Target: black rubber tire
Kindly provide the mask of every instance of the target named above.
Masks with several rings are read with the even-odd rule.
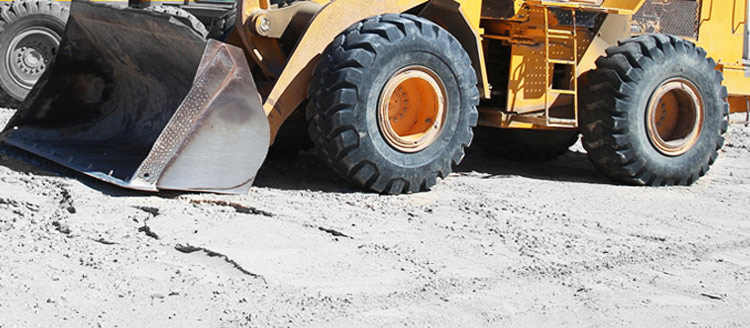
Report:
[[[208,37],[209,32],[203,23],[193,15],[184,9],[174,6],[158,5],[160,6],[149,6],[143,10],[169,15],[193,31],[195,34],[204,39]]]
[[[407,14],[389,14],[368,19],[352,26],[336,38],[323,54],[321,62],[317,65],[309,91],[309,104],[307,110],[310,136],[320,154],[334,171],[357,186],[381,193],[395,194],[424,191],[436,184],[438,178],[445,178],[451,171],[451,164],[458,164],[464,157],[464,148],[470,144],[478,116],[476,107],[480,101],[476,75],[469,57],[460,44],[451,34],[428,20]],[[435,72],[446,86],[448,107],[444,125],[436,140],[424,149],[413,153],[400,152],[389,145],[381,133],[377,118],[378,98],[386,83],[399,69],[416,64],[426,66]]]
[[[706,52],[692,43],[674,36],[662,34],[647,34],[619,42],[619,45],[606,50],[606,55],[596,61],[597,68],[587,74],[581,89],[582,101],[580,123],[584,146],[590,159],[597,169],[605,175],[619,182],[634,185],[689,185],[705,174],[716,159],[724,141],[723,135],[728,127],[728,117],[727,88],[721,85],[723,74],[715,70],[716,64],[714,60],[706,57]],[[648,136],[646,124],[646,110],[652,94],[661,83],[676,77],[686,79],[695,85],[704,103],[704,113],[703,128],[695,144],[684,154],[676,156],[664,155],[653,146]]]
[[[68,9],[56,1],[33,0],[29,1],[22,0],[3,3],[0,7],[0,58],[0,94],[0,106],[7,107],[17,107],[25,98],[30,90],[12,79],[10,69],[7,64],[9,49],[14,38],[28,29],[36,27],[47,29],[55,33],[58,41],[62,38],[68,17]]]
[[[579,134],[577,130],[542,130],[520,129],[506,129],[486,127],[477,127],[475,130],[475,142],[477,146],[489,154],[505,159],[517,161],[546,161],[551,160],[567,152],[570,147],[578,141]]]

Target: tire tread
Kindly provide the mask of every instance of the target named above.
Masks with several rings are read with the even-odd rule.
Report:
[[[596,62],[597,68],[587,74],[588,83],[582,85],[582,112],[580,118],[580,124],[583,135],[583,145],[595,167],[605,175],[621,182],[636,185],[690,185],[707,172],[709,166],[718,155],[717,151],[723,146],[723,137],[719,137],[709,157],[709,162],[698,165],[687,176],[677,177],[662,177],[649,170],[630,144],[627,136],[630,126],[627,116],[629,109],[629,98],[643,72],[652,66],[679,53],[705,58],[706,69],[712,71],[716,65],[714,60],[706,57],[706,51],[685,40],[674,36],[662,34],[645,34],[621,42],[616,46],[606,50],[606,56],[602,56]],[[724,100],[720,135],[726,133],[728,110],[726,87],[722,86],[718,90],[720,97]],[[718,86],[724,77],[718,70],[713,77]]]
[[[476,108],[479,102],[479,90],[474,88],[469,98],[472,102],[469,115],[470,126],[465,130],[457,132],[462,147],[458,147],[441,165],[437,171],[423,172],[414,176],[387,176],[379,165],[357,151],[360,140],[355,127],[345,124],[355,116],[352,110],[356,99],[350,99],[352,95],[358,95],[357,81],[363,73],[363,69],[370,66],[378,55],[377,45],[398,42],[404,38],[413,35],[448,44],[453,47],[460,47],[452,36],[434,24],[422,18],[407,14],[389,14],[371,18],[356,24],[343,33],[331,44],[314,70],[313,80],[308,89],[309,104],[305,115],[310,122],[308,130],[310,136],[323,158],[335,172],[357,185],[380,193],[395,194],[414,192],[427,190],[436,183],[437,178],[443,178],[451,172],[451,163],[458,164],[464,156],[463,147],[470,145],[473,135],[471,129],[476,125],[478,116]],[[457,60],[463,65],[471,67],[471,61],[466,53]],[[474,86],[478,83],[475,73],[468,77]]]

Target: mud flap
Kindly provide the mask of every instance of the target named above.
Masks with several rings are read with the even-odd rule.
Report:
[[[133,9],[120,9],[84,2],[73,2],[71,16],[57,56],[0,136],[5,142],[94,177],[127,188],[152,191],[168,189],[228,193],[246,193],[266,156],[269,141],[269,129],[260,98],[242,50],[222,42],[202,40],[183,25],[167,16]]]

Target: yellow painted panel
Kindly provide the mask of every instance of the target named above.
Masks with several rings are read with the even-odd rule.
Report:
[[[644,4],[645,0],[604,0],[601,6],[608,9],[615,10],[622,14],[633,14]]]
[[[725,76],[724,84],[731,95],[750,95],[750,78],[745,77],[745,66],[743,62],[744,37],[747,12],[747,0],[704,0],[702,4],[701,19],[697,44],[706,50],[709,56],[717,61]]]
[[[551,7],[580,8],[584,10],[595,11],[599,11],[627,15],[632,15],[642,6],[645,0],[528,0],[522,2],[525,2],[536,5],[542,5]],[[518,1],[516,1],[516,5],[518,5]]]
[[[721,63],[728,64],[741,64],[744,44],[744,36],[746,9],[747,0],[703,0],[702,5],[701,18],[699,30],[698,45],[704,48],[708,53],[712,57]]]
[[[748,97],[742,96],[730,96],[728,100],[728,101],[730,105],[730,112],[733,113],[741,113],[745,112],[745,114],[748,110]]]
[[[471,25],[473,29],[479,29],[482,7],[482,1],[472,0],[457,0],[461,5],[461,10],[464,14]]]
[[[512,112],[523,113],[534,111],[544,110],[545,82],[545,60],[544,47],[541,45],[535,47],[519,45],[512,46],[511,67],[508,91],[508,107]]]
[[[723,83],[727,88],[730,95],[750,95],[750,78],[746,77],[745,71],[740,69],[730,69],[726,68],[723,70],[724,76],[724,81]]]

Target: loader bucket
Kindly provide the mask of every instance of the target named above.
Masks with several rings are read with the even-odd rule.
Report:
[[[242,50],[218,41],[205,41],[179,22],[167,16],[133,9],[120,9],[84,2],[73,2],[67,28],[55,59],[0,136],[7,143],[99,179],[127,188],[152,191],[163,190],[182,190],[227,193],[246,193],[266,155],[269,142],[269,129],[260,98]]]

